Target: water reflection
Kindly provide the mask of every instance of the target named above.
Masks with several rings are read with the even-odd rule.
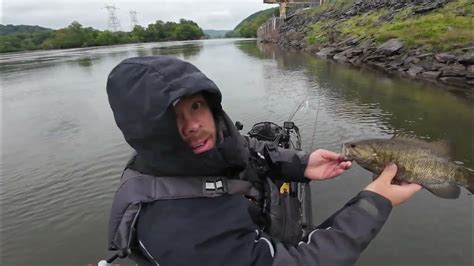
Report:
[[[237,44],[236,42],[236,47],[247,55],[260,59],[272,59],[275,57],[270,57],[266,54],[264,53],[266,49],[264,49],[263,45],[256,46],[254,42],[238,42]]]
[[[84,57],[79,59],[78,58],[77,62],[79,66],[84,67],[88,67],[92,66],[92,64],[94,60],[93,58],[89,57]]]
[[[177,46],[168,46],[152,48],[151,51],[152,55],[172,55],[176,56],[181,57],[187,60],[191,57],[192,57],[200,53],[203,47],[201,43],[191,43],[193,44],[188,44]]]

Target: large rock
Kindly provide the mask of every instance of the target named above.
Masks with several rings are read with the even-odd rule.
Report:
[[[341,41],[335,44],[335,46],[353,46],[358,44],[360,40],[360,38],[354,38],[350,37],[352,38],[348,38]]]
[[[415,9],[414,12],[415,13],[424,13],[438,8],[442,6],[442,4],[437,1],[432,1],[434,2],[423,5],[422,6]]]
[[[387,55],[391,55],[395,53],[400,50],[404,46],[402,42],[400,40],[396,39],[392,39],[388,41],[377,47],[377,51],[382,54]]]
[[[465,76],[466,74],[466,69],[463,65],[456,63],[457,64],[448,65],[444,66],[439,69],[442,73],[441,76],[453,76],[451,77],[460,76]]]
[[[368,64],[366,65],[368,65],[374,68],[385,71],[389,70],[389,68],[387,64],[388,63],[382,62],[370,61],[366,63]]]
[[[375,55],[371,54],[373,55],[368,55],[365,57],[363,59],[364,62],[375,61],[386,61],[386,56],[382,55]]]
[[[441,54],[436,54],[435,57],[436,60],[441,63],[452,63],[456,61],[456,56],[454,55],[449,54],[445,53],[439,53]]]
[[[467,80],[465,78],[457,77],[442,77],[438,80],[440,80],[445,83],[448,84],[456,86],[463,86],[463,87],[467,86]]]
[[[474,73],[474,65],[469,65],[471,66],[468,66],[466,70],[468,71],[466,72],[473,73]]]
[[[345,49],[345,50],[339,53],[338,54],[338,55],[346,57],[351,58],[355,56],[359,55],[363,53],[363,50],[360,48],[348,48],[350,49]],[[334,56],[335,60],[336,59],[335,57],[337,56]]]
[[[421,72],[425,70],[421,67],[415,65],[411,67],[410,68],[407,72],[408,75],[412,77],[415,77]]]
[[[326,47],[322,49],[317,53],[315,54],[317,55],[324,58],[331,58],[335,53],[334,51],[337,49],[330,47]]]
[[[425,70],[430,71],[436,71],[442,67],[446,65],[442,64],[441,64],[435,61],[433,57],[427,57],[423,59],[418,65],[424,68]]]
[[[441,73],[440,71],[426,71],[428,72],[423,72],[419,75],[423,78],[431,79],[435,79],[439,77]]]
[[[404,64],[408,65],[412,64],[416,64],[420,62],[421,60],[419,58],[412,56],[408,56],[407,58],[403,60]]]
[[[421,50],[417,49],[416,52],[416,57],[420,59],[427,58],[427,57],[431,57],[434,55],[431,53],[425,53]]]
[[[457,59],[459,63],[464,64],[473,65],[474,63],[474,52],[470,52],[465,54],[464,54],[458,57]]]
[[[290,44],[292,47],[296,47],[296,48],[300,46],[300,42],[297,40],[293,40],[293,42],[292,40]]]
[[[348,56],[351,57],[357,56],[363,53],[363,49],[358,48],[354,48],[352,49],[348,52]]]
[[[309,46],[305,47],[304,51],[309,53],[314,54],[320,51],[320,47],[317,45],[311,45],[313,46]]]
[[[348,61],[352,64],[355,65],[361,65],[362,63],[362,59],[360,57],[356,56],[352,58]]]
[[[339,53],[333,56],[333,59],[339,62],[344,63],[349,61],[347,57],[345,56],[344,52],[340,53]]]
[[[401,62],[393,61],[389,63],[387,67],[388,67],[389,70],[403,71],[407,69],[403,67],[402,68],[402,64]]]
[[[465,47],[462,48],[462,51],[473,51],[474,49],[474,44],[470,44],[472,45],[469,45]]]

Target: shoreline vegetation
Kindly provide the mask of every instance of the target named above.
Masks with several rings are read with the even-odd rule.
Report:
[[[72,22],[68,27],[56,30],[35,26],[30,26],[22,25],[18,26],[10,25],[0,25],[0,53],[38,50],[61,49],[101,46],[136,43],[141,43],[167,41],[196,40],[205,38],[204,31],[200,28],[198,24],[190,20],[182,19],[178,22],[164,22],[160,20],[148,25],[146,28],[136,25],[131,32],[118,31],[114,32],[106,30],[102,31],[89,27],[84,27],[77,21]]]
[[[276,30],[262,30],[258,36],[262,41],[277,43],[287,49],[304,51],[317,56],[356,66],[367,66],[387,72],[394,73],[413,78],[470,89],[474,89],[474,0],[438,0],[434,1],[422,0],[418,1],[402,0],[398,1],[384,0],[371,1],[349,0],[339,0],[301,11],[285,20],[280,19]],[[271,20],[261,28],[269,28]]]

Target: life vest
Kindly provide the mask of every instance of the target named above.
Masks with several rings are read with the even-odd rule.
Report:
[[[239,177],[215,176],[171,177],[163,177],[145,174],[130,168],[134,159],[133,157],[122,174],[121,182],[115,194],[111,210],[108,228],[108,249],[117,251],[116,257],[125,258],[132,253],[141,257],[137,243],[135,225],[142,205],[159,200],[166,200],[205,197],[210,198],[218,197],[228,194],[237,194],[245,196],[255,203],[249,205],[249,213],[256,224],[264,231],[277,240],[286,244],[296,245],[300,241],[302,234],[301,217],[300,212],[301,206],[298,200],[287,193],[280,193],[279,187],[269,178],[263,179],[263,186],[254,182],[239,179]]]

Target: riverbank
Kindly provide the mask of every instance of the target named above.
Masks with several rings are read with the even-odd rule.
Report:
[[[288,49],[302,50],[314,55],[357,66],[367,66],[413,78],[436,82],[470,89],[474,89],[474,31],[472,27],[474,14],[474,0],[456,1],[408,1],[377,0],[379,1],[341,1],[302,11],[284,20],[270,20],[259,32],[259,37],[264,41],[275,42]]]

